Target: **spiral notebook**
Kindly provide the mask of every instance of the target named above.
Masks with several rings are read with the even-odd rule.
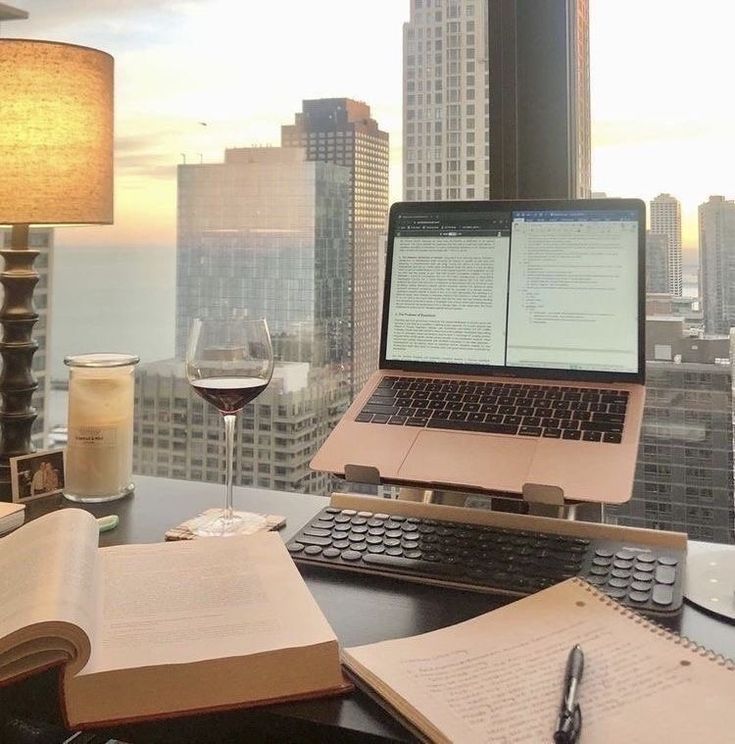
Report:
[[[581,744],[607,744],[611,742],[684,744],[695,740],[715,744],[735,742],[735,664],[659,626],[615,602],[580,579],[570,580],[468,621],[422,635],[345,649],[342,660],[351,673],[419,734],[431,742],[491,742],[495,744],[535,744],[552,741],[561,699],[567,656],[572,645],[579,643],[585,652],[585,664],[579,699],[583,717]]]

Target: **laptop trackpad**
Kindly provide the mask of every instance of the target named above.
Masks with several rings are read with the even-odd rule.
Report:
[[[522,492],[538,441],[533,439],[464,433],[423,430],[419,434],[399,470],[399,479],[411,481]]]

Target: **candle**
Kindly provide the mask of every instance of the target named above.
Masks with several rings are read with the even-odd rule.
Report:
[[[64,496],[74,501],[87,502],[109,501],[123,496],[133,491],[132,474],[133,420],[134,400],[134,369],[139,360],[137,356],[105,353],[81,355],[66,357],[64,361],[69,367],[68,431]]]

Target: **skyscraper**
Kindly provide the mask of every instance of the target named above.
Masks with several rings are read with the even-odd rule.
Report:
[[[379,345],[379,277],[380,239],[385,233],[388,207],[389,167],[389,138],[386,132],[381,131],[367,104],[346,98],[303,100],[302,111],[296,114],[294,124],[282,126],[282,147],[305,147],[307,160],[334,163],[349,169],[350,191],[349,230],[350,243],[349,300],[345,310],[342,329],[348,350],[345,365],[349,372],[353,393],[357,393],[377,366]]]
[[[267,318],[278,359],[342,365],[350,354],[349,334],[345,330],[344,318],[349,316],[351,270],[348,228],[350,197],[349,169],[329,163],[307,162],[303,148],[262,148],[226,149],[224,163],[180,165],[178,172],[178,215],[176,348],[178,357],[183,357],[190,320],[200,314],[244,309],[254,317]]]
[[[668,246],[666,236],[658,233],[646,231],[646,293],[669,293],[668,272]]]
[[[721,196],[710,196],[709,200],[699,206],[699,247],[701,292],[705,331],[709,333],[721,333],[728,334],[735,325],[735,202],[726,200]]]
[[[681,213],[680,202],[668,193],[662,193],[652,200],[650,204],[650,232],[659,234],[666,235],[668,254],[668,291],[673,295],[678,297],[682,296],[682,254]]]
[[[489,123],[487,48],[487,0],[426,2],[422,0],[410,0],[410,19],[403,27],[403,196],[409,200],[480,199],[489,197],[489,158],[488,149]]]

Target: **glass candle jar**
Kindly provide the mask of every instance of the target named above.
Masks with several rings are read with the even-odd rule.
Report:
[[[134,404],[134,369],[140,358],[134,355],[111,353],[97,353],[65,357],[64,362],[69,368],[68,411],[68,436],[64,493],[67,499],[79,502],[103,502],[120,498],[133,491],[132,474],[133,420]]]

